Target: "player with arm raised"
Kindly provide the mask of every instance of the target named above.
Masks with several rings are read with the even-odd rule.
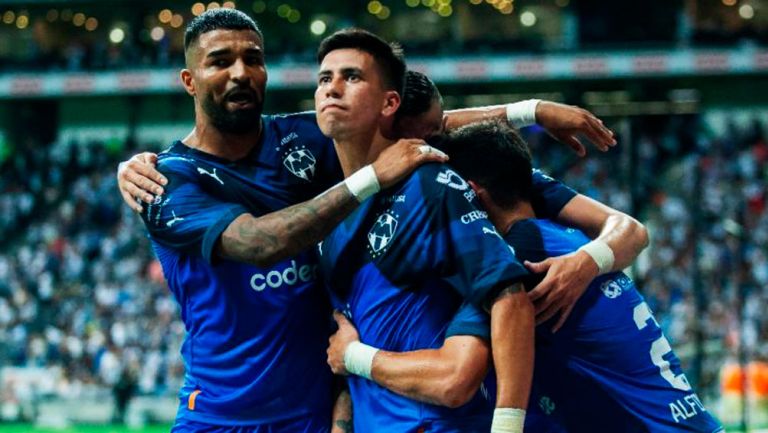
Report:
[[[331,426],[331,375],[325,363],[323,351],[328,332],[328,296],[317,286],[317,262],[312,247],[372,192],[392,184],[421,162],[443,160],[438,154],[420,151],[424,143],[416,140],[401,141],[377,159],[357,183],[339,182],[341,172],[330,141],[319,132],[312,113],[277,116],[261,115],[266,79],[263,36],[249,16],[235,10],[217,9],[202,14],[190,23],[185,34],[186,68],[180,73],[183,85],[195,104],[195,128],[185,139],[176,142],[158,158],[158,168],[169,181],[165,189],[141,213],[171,291],[178,302],[187,333],[182,349],[186,372],[185,382],[179,394],[180,404],[173,431],[328,432]]]
[[[526,426],[527,431],[568,432],[618,431],[625,432],[717,432],[723,429],[703,406],[680,369],[680,364],[632,281],[605,260],[606,245],[599,246],[603,251],[594,251],[595,242],[579,231],[536,216],[531,200],[533,180],[530,175],[530,158],[523,142],[515,133],[497,124],[481,124],[463,128],[451,134],[445,146],[458,171],[466,176],[487,211],[490,219],[519,257],[532,260],[584,252],[603,264],[600,277],[594,279],[559,332],[553,333],[541,326],[536,332],[536,364],[533,389]],[[477,369],[488,364],[488,345],[481,340],[456,337],[449,329],[444,345],[438,349],[403,353],[377,352],[372,364],[371,377],[384,386],[404,395],[427,401],[438,399],[446,392],[474,393],[480,385]],[[332,338],[329,356],[337,372],[344,372],[343,348],[356,338],[356,331],[346,319],[337,315],[341,330]],[[459,312],[452,326],[479,326],[485,320],[482,313],[469,307]],[[473,152],[466,152],[467,142],[473,142]]]

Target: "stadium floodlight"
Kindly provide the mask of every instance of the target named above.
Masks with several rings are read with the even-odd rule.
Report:
[[[322,20],[318,19],[312,22],[310,26],[310,30],[313,34],[318,36],[324,34],[327,28],[327,27],[326,23]]]
[[[109,38],[112,43],[117,44],[121,43],[124,39],[125,38],[125,34],[124,30],[118,27],[112,29],[109,34]]]
[[[745,4],[739,7],[739,15],[744,19],[748,20],[753,18],[754,16],[754,9],[751,5],[747,4]]]
[[[158,42],[163,39],[164,35],[165,37],[165,32],[162,27],[158,26],[156,26],[151,30],[150,35],[151,39],[156,42]]]
[[[522,25],[526,27],[530,27],[536,24],[537,20],[537,19],[536,15],[532,12],[528,11],[524,11],[520,16],[520,21]]]

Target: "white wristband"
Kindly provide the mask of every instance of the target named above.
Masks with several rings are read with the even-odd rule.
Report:
[[[371,164],[369,164],[354,173],[344,180],[344,182],[351,193],[360,202],[366,201],[366,199],[380,191],[380,186],[375,172]]]
[[[506,104],[506,117],[509,125],[515,128],[519,128],[529,126],[536,124],[536,108],[541,99],[530,99],[514,103]]]
[[[354,341],[347,346],[344,355],[344,362],[346,370],[351,374],[352,374],[364,377],[370,380],[373,360],[375,355],[379,349],[373,347],[362,343],[358,341]]]
[[[522,409],[510,408],[495,408],[491,429],[491,433],[522,433],[526,414],[526,411]]]
[[[615,258],[613,251],[604,241],[598,240],[594,240],[582,246],[578,250],[583,251],[590,255],[597,264],[599,271],[599,276],[609,272],[613,269]]]

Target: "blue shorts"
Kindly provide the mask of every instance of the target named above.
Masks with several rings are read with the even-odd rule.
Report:
[[[631,433],[662,433],[683,432],[714,433],[722,430],[722,426],[703,406],[682,372],[680,363],[633,282],[622,273],[603,276],[599,285],[590,287],[576,306],[563,328],[554,334],[550,332],[552,322],[537,327],[534,382],[530,400],[525,430],[552,433],[572,433],[604,431]]]
[[[331,426],[326,422],[320,423],[317,419],[311,418],[302,418],[295,420],[290,420],[259,425],[245,426],[222,426],[181,419],[177,419],[170,433],[329,433]]]

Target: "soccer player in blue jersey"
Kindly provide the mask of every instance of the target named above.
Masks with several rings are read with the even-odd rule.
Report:
[[[346,349],[345,364],[348,370],[365,376],[369,373],[376,346],[395,351],[427,349],[441,343],[448,326],[464,299],[490,309],[494,362],[499,383],[492,428],[488,403],[481,398],[453,410],[417,402],[397,395],[361,377],[350,378],[355,428],[360,431],[410,431],[461,432],[478,431],[521,432],[532,374],[533,352],[533,307],[520,283],[528,274],[487,220],[483,224],[468,184],[446,165],[423,166],[403,181],[368,200],[324,240],[320,249],[322,271],[335,297],[359,327],[364,344],[359,343]],[[369,32],[352,29],[335,33],[322,42],[317,54],[320,65],[315,101],[318,123],[324,133],[333,138],[345,176],[356,172],[393,145],[392,130],[405,74],[405,64],[397,50]]]
[[[203,14],[189,25],[185,38],[187,68],[181,72],[182,83],[195,102],[195,130],[158,157],[158,168],[168,180],[167,188],[141,212],[169,286],[178,301],[187,332],[182,352],[185,361],[186,377],[174,431],[328,432],[331,425],[331,375],[325,363],[324,350],[330,312],[324,292],[317,288],[317,262],[310,248],[358,204],[362,195],[391,184],[420,162],[442,160],[437,154],[422,152],[423,141],[402,141],[356,177],[356,183],[338,181],[342,176],[331,143],[319,133],[312,113],[281,116],[260,116],[266,80],[262,37],[254,22],[242,13],[221,9]]]
[[[703,406],[680,369],[680,364],[631,279],[611,266],[589,284],[589,288],[576,305],[569,321],[556,334],[541,326],[537,330],[535,372],[526,430],[541,432],[593,432],[597,431],[644,432],[717,432],[723,429]],[[453,158],[456,169],[466,176],[488,213],[488,217],[521,259],[543,260],[555,256],[580,254],[591,241],[580,231],[560,225],[550,220],[537,218],[530,200],[533,192],[530,157],[524,143],[514,132],[499,124],[481,124],[466,127],[452,133],[446,143],[446,149]],[[449,371],[451,364],[460,370],[473,363],[487,364],[487,345],[476,339],[463,348],[465,359],[446,353],[445,348],[417,353],[377,353],[373,368],[373,378],[396,392],[424,400],[438,392],[439,382],[432,380],[426,385],[423,376],[419,384],[422,390],[433,387],[423,395],[415,395],[408,382],[433,365]],[[485,320],[481,312],[461,311],[464,318],[474,317],[475,323],[480,324]],[[346,320],[339,317],[347,343],[354,331]],[[472,152],[467,152],[461,147],[469,142],[473,144]],[[474,377],[472,370],[458,373]]]
[[[185,36],[187,67],[181,74],[185,89],[195,99],[196,129],[162,155],[157,163],[169,183],[142,213],[170,286],[180,304],[188,335],[182,351],[187,370],[175,431],[209,429],[261,431],[326,431],[330,423],[328,371],[322,367],[324,295],[315,287],[315,259],[306,250],[357,205],[358,200],[381,186],[388,186],[418,163],[443,160],[420,141],[407,139],[386,150],[365,172],[341,185],[330,187],[342,177],[332,143],[320,134],[311,112],[282,116],[261,116],[266,77],[262,35],[251,19],[235,10],[208,11],[190,23]],[[144,196],[137,188],[158,189],[136,174],[123,170],[119,176],[123,197]],[[570,114],[558,130],[567,136],[582,114],[571,107],[539,104],[550,108],[539,114],[557,112]],[[588,122],[590,133],[601,137],[604,143],[612,140],[609,134]],[[135,184],[125,187],[132,176]]]

